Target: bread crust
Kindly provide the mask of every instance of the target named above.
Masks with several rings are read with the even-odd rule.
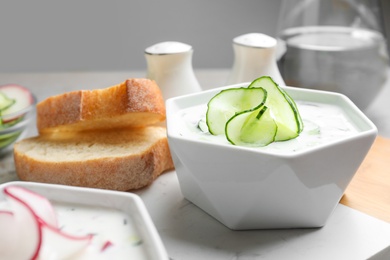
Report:
[[[133,78],[114,86],[103,89],[74,91],[50,97],[37,104],[37,127],[40,134],[62,131],[84,131],[102,129],[111,129],[127,127],[143,127],[165,121],[165,106],[161,91],[156,83],[152,80],[140,78]]]
[[[81,134],[72,133],[68,135],[46,135],[25,139],[15,144],[14,153],[16,172],[20,180],[86,187],[125,191],[141,188],[150,185],[161,173],[174,168],[166,136],[166,130],[162,127],[147,127],[140,129],[92,132]],[[118,151],[119,144],[123,147]]]

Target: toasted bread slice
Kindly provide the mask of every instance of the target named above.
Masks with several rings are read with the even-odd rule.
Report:
[[[14,145],[14,154],[16,173],[21,180],[28,181],[58,184],[97,188],[124,191],[141,188],[150,184],[162,173],[174,167],[168,145],[165,127],[151,126],[143,128],[80,132],[65,132],[42,135],[22,140]]]
[[[147,79],[128,79],[123,83],[103,89],[74,91],[50,97],[37,104],[37,127],[40,134],[62,131],[83,131],[105,129],[110,129],[132,127],[143,127],[165,121],[165,103],[158,85],[154,81]]]

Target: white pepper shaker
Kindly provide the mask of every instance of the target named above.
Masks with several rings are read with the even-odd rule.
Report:
[[[250,82],[261,76],[271,76],[275,82],[282,86],[286,85],[277,66],[276,55],[277,40],[274,38],[264,34],[258,33],[249,33],[237,37],[233,39],[234,61],[231,73],[228,79],[228,84],[233,84],[245,82]]]
[[[194,73],[192,65],[192,59],[193,49],[190,45],[179,42],[168,41],[155,44],[145,49],[145,56],[148,68],[147,71],[147,78],[155,80],[162,92],[164,99],[197,92],[202,90]]]

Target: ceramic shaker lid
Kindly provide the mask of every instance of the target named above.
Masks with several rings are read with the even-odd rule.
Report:
[[[145,49],[145,53],[153,55],[153,54],[157,55],[168,54],[179,53],[186,52],[192,50],[192,46],[189,45],[184,43],[172,41],[166,41],[168,42],[164,42],[158,43],[149,47]]]
[[[250,33],[242,35],[241,35],[233,39],[233,42],[236,44],[252,47],[261,48],[268,48],[275,47],[277,44],[277,40],[274,38],[265,34],[259,33]]]

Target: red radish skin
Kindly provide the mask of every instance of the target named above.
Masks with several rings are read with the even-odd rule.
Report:
[[[56,214],[49,200],[43,196],[42,196],[27,189],[21,187],[13,186],[5,188],[5,193],[10,196],[12,196],[22,201],[29,209],[30,207],[36,217],[45,222],[49,225],[57,226],[57,219]]]
[[[7,215],[13,216],[13,212],[4,210],[0,210],[0,215],[4,214]]]
[[[35,222],[37,241],[34,246],[36,248],[31,252],[22,252],[29,255],[21,258],[32,259],[38,259],[43,250],[50,255],[50,251],[62,251],[62,253],[69,254],[76,253],[87,246],[92,239],[92,235],[80,236],[74,236],[64,233],[56,226],[57,222],[53,208],[49,201],[44,197],[38,194],[32,192],[24,188],[15,186],[9,186],[4,189],[4,193],[9,197],[11,202],[16,210],[12,213],[16,218],[19,214],[23,217],[29,214],[30,222]]]
[[[40,227],[43,232],[43,239],[44,245],[40,245],[40,252],[42,248],[48,252],[47,255],[51,255],[50,252],[57,253],[58,255],[65,256],[64,258],[67,258],[83,249],[87,247],[94,235],[79,236],[75,236],[62,232],[59,228],[51,226],[46,223],[40,219]]]
[[[106,241],[102,247],[101,251],[103,252],[104,251],[109,247],[114,245],[113,244],[111,241]]]
[[[31,247],[32,252],[29,252],[31,248],[27,248],[27,253],[22,250],[18,250],[17,254],[22,254],[15,258],[28,259],[37,259],[39,254],[39,250],[41,243],[42,235],[42,231],[39,227],[38,219],[34,215],[34,213],[30,207],[19,197],[14,195],[13,192],[17,189],[21,189],[17,187],[9,186],[4,189],[4,193],[11,199],[10,201],[12,204],[14,211],[14,215],[17,222],[22,223],[26,223],[27,219],[27,224],[22,229],[26,228],[26,229],[34,227],[36,233],[32,237],[35,235],[37,241],[33,241],[32,249]],[[17,221],[17,218],[25,220],[26,221]],[[25,243],[26,248],[30,243]],[[25,237],[25,231],[23,235]]]

